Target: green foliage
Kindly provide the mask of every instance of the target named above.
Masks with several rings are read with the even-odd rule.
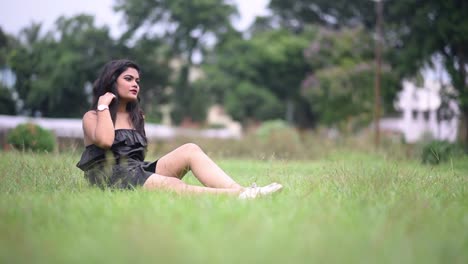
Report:
[[[349,122],[359,123],[364,126],[371,120],[374,100],[374,81],[375,75],[373,59],[373,47],[368,43],[372,42],[368,33],[361,28],[355,29],[343,29],[339,31],[329,30],[322,28],[305,52],[306,56],[314,71],[303,83],[303,95],[308,101],[322,123],[329,126]],[[393,107],[393,98],[398,87],[397,80],[385,66],[382,76],[383,106],[386,111],[390,111]]]
[[[6,64],[6,60],[8,52],[9,44],[9,36],[3,32],[3,30],[0,25],[0,69],[2,69]]]
[[[210,102],[210,97],[205,88],[198,83],[195,83],[190,89],[180,96],[187,96],[185,103],[182,107],[176,104],[175,107],[171,113],[171,117],[173,121],[177,124],[181,123],[185,119],[189,119],[194,122],[200,123],[204,122],[206,118],[207,110],[210,105],[208,102]]]
[[[273,11],[274,15],[279,18],[282,25],[295,31],[301,31],[309,24],[313,24],[322,25],[329,28],[336,28],[360,25],[364,25],[369,27],[375,23],[374,2],[366,0],[358,0],[351,2],[347,0],[337,0],[333,1],[323,0],[271,0],[268,7]]]
[[[225,106],[228,113],[236,120],[246,122],[249,120],[266,120],[276,118],[281,118],[283,111],[284,113],[283,106],[279,100],[270,92],[266,88],[258,87],[248,82],[241,82],[231,91],[227,94],[225,101]]]
[[[168,45],[159,39],[149,38],[145,36],[137,40],[136,41],[131,48],[125,48],[122,56],[130,58],[136,62],[140,67],[141,71],[140,86],[141,87],[140,94],[141,101],[140,102],[148,118],[154,118],[149,115],[162,115],[158,112],[160,104],[166,104],[171,100],[170,96],[167,92],[167,87],[170,82],[171,70],[169,66],[170,54]]]
[[[468,116],[468,74],[466,70],[468,66],[468,18],[468,5],[466,1],[454,0],[441,1],[437,0],[418,1],[410,0],[403,0],[399,1],[380,1],[383,5],[384,33],[384,46],[387,47],[383,58],[391,67],[391,71],[400,79],[414,76],[425,66],[430,66],[434,63],[433,59],[436,55],[450,76],[451,83],[458,93],[458,97],[463,115]],[[282,25],[300,32],[308,23],[317,23],[331,29],[339,29],[359,26],[363,26],[369,34],[375,31],[376,17],[375,6],[377,1],[359,0],[354,1],[340,0],[335,1],[319,0],[271,0],[269,6]],[[465,142],[468,142],[468,133],[465,133]],[[362,42],[363,46],[368,42]]]
[[[287,118],[286,102],[291,105],[291,113],[288,117],[294,118],[299,115],[303,115],[306,111],[296,111],[301,100],[300,91],[300,85],[309,67],[303,55],[303,50],[308,46],[310,34],[306,34],[299,36],[284,30],[260,31],[248,40],[234,35],[228,40],[220,43],[209,57],[203,68],[206,72],[206,78],[201,82],[213,92],[216,101],[226,104],[228,112],[238,120],[245,121],[252,118],[260,120],[267,120],[275,118]]]
[[[459,146],[455,144],[446,141],[433,140],[423,145],[421,155],[421,159],[424,164],[428,164],[437,165],[437,164],[449,161],[449,160],[463,155],[463,149]]]
[[[8,133],[7,142],[17,149],[24,150],[29,150],[39,152],[52,152],[55,148],[56,142],[54,134],[50,131],[44,129],[38,125],[31,123],[26,123],[19,125]]]
[[[260,127],[256,130],[255,135],[260,141],[260,144],[265,146],[264,149],[269,149],[270,154],[280,158],[287,157],[296,153],[301,152],[302,148],[301,142],[299,134],[295,128],[288,125],[285,121],[281,120],[271,120],[262,123]]]
[[[261,139],[266,139],[277,133],[287,134],[291,134],[286,138],[292,139],[292,143],[295,143],[299,141],[299,137],[295,129],[282,120],[269,120],[271,121],[266,121],[262,123],[260,127],[255,132],[256,136],[260,138]],[[284,141],[290,141],[288,140],[284,139],[286,140]]]
[[[143,107],[152,110],[150,105],[168,101],[164,91],[168,83],[169,73],[167,47],[161,41],[149,39],[143,37],[132,42],[133,48],[129,48],[124,40],[116,41],[111,38],[109,30],[106,26],[100,27],[95,26],[94,17],[82,14],[68,18],[60,17],[56,20],[55,25],[51,30],[43,33],[41,24],[34,24],[22,30],[18,38],[20,41],[9,50],[7,63],[16,75],[17,79],[14,89],[24,104],[20,112],[26,114],[34,114],[39,111],[43,116],[56,117],[80,117],[89,107],[92,95],[91,87],[103,65],[111,59],[128,58],[136,61],[142,68],[141,94]]]
[[[172,81],[172,86],[174,90],[171,100],[174,107],[171,114],[177,124],[186,117],[198,119],[203,115],[197,114],[193,115],[193,110],[200,107],[192,105],[193,88],[189,79],[193,64],[193,54],[197,52],[202,53],[206,50],[207,46],[206,42],[207,38],[221,38],[221,36],[231,30],[231,26],[229,17],[237,13],[236,9],[234,5],[221,0],[208,0],[196,1],[174,0],[158,0],[154,1],[136,0],[118,0],[115,6],[115,10],[123,13],[124,17],[129,29],[123,36],[124,40],[130,38],[138,29],[144,27],[146,31],[149,27],[147,26],[165,30],[160,36],[147,33],[145,37],[152,39],[162,38],[170,48],[172,59],[179,64],[178,69],[173,69],[174,77]]]
[[[259,83],[261,83],[275,94],[279,98],[283,99],[290,98],[296,99],[299,96],[300,86],[305,74],[310,68],[304,56],[304,49],[308,46],[313,33],[299,35],[295,35],[290,32],[283,30],[274,30],[262,33],[255,36],[249,41],[255,51],[255,57],[250,59],[256,72],[261,73],[254,80]]]
[[[4,86],[5,84],[2,76],[7,70],[7,58],[9,53],[15,44],[14,38],[4,32],[0,26],[0,114],[13,115],[16,113],[16,105],[12,95],[12,89]]]
[[[14,101],[12,96],[11,89],[4,87],[0,84],[0,114],[7,115],[12,115],[16,114],[16,106],[15,101]]]
[[[79,117],[87,110],[91,90],[85,90],[86,85],[91,85],[103,64],[109,60],[115,53],[115,46],[109,35],[109,31],[107,27],[96,28],[94,24],[94,17],[85,15],[78,15],[71,18],[60,17],[56,21],[54,29],[42,34],[40,24],[34,24],[22,31],[20,35],[21,43],[11,51],[8,61],[8,66],[16,73],[17,81],[14,87],[19,97],[24,103],[24,107],[20,111],[32,114],[39,111],[43,116],[60,117]]]

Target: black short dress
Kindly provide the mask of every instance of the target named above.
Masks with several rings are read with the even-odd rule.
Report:
[[[128,189],[143,185],[148,178],[155,172],[157,161],[151,163],[144,161],[146,152],[147,142],[146,138],[136,130],[130,129],[116,129],[114,141],[110,149],[106,150],[93,145],[87,146],[81,157],[80,161],[78,162],[77,167],[84,171],[85,178],[92,184],[104,188],[115,188]]]

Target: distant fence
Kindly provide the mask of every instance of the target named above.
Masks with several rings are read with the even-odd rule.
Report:
[[[6,136],[8,131],[23,123],[33,123],[51,131],[59,138],[75,140],[74,139],[83,139],[82,123],[81,119],[55,118],[36,118],[21,116],[14,116],[0,115],[0,140],[1,146],[5,146],[6,142]],[[212,138],[233,139],[237,139],[241,137],[240,134],[225,128],[217,129],[205,129],[201,130],[173,127],[156,124],[150,124],[146,123],[145,129],[148,139],[169,140],[178,137],[195,137]]]

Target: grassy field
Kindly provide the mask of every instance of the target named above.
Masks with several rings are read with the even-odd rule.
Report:
[[[468,263],[468,158],[461,158],[436,167],[424,166],[418,162],[397,160],[380,155],[348,152],[335,152],[317,160],[306,161],[256,160],[220,160],[220,165],[242,184],[280,182],[285,185],[284,191],[272,197],[248,201],[222,196],[183,196],[168,192],[128,191],[104,191],[89,187],[75,166],[80,154],[33,154],[13,152],[0,152],[0,263],[199,263]],[[196,183],[191,174],[186,176],[186,182]]]

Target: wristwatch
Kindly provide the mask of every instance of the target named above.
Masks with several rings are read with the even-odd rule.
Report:
[[[97,106],[97,111],[103,111],[110,108],[108,107],[110,106],[102,104]]]

